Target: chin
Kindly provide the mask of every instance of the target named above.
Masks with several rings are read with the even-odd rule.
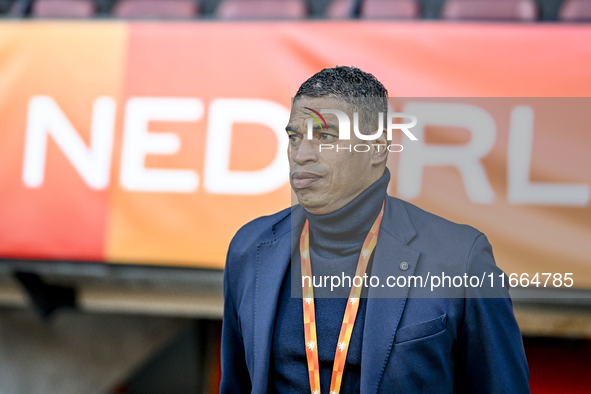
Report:
[[[298,199],[299,204],[307,210],[310,211],[316,209],[321,208],[322,205],[317,196],[311,195],[311,193],[302,193],[296,192],[296,195]]]

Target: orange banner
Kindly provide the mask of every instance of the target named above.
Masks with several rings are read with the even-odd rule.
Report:
[[[222,268],[229,240],[240,226],[256,217],[278,211],[290,204],[285,131],[291,100],[300,83],[325,66],[354,65],[375,75],[389,90],[391,97],[415,97],[418,104],[430,101],[426,97],[580,97],[590,96],[591,26],[544,25],[353,22],[240,23],[5,23],[0,25],[0,257],[92,261]],[[485,101],[457,99],[438,102],[467,104],[481,109],[495,121],[495,132],[486,151],[469,163],[480,163],[489,188],[474,192],[460,166],[444,161],[418,163],[401,155],[391,155],[392,193],[444,217],[473,225],[489,235],[499,265],[508,272],[575,271],[575,286],[591,287],[591,227],[588,192],[591,182],[590,163],[584,149],[591,142],[584,129],[545,126],[561,118],[545,118],[543,107],[553,104],[523,100]],[[467,145],[475,135],[434,121],[439,130],[426,132],[418,153],[427,154],[434,144]],[[528,104],[534,111],[533,134],[510,133],[513,112],[526,120]],[[547,187],[559,186],[572,197],[546,198]],[[423,174],[418,182],[401,177],[401,165]],[[531,150],[530,160],[517,159]],[[519,174],[508,175],[509,167]],[[586,115],[578,113],[580,123]]]

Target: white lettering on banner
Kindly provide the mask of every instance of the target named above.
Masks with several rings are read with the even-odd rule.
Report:
[[[115,101],[109,97],[99,97],[94,101],[91,129],[90,147],[87,146],[54,100],[47,96],[33,96],[30,100],[28,106],[27,122],[22,180],[25,185],[32,188],[39,188],[44,181],[48,135],[51,136],[61,150],[88,186],[94,189],[103,189],[108,186],[110,179],[110,171],[116,107]]]
[[[148,132],[148,122],[153,121],[168,121],[191,122],[198,121],[203,116],[204,110],[202,102],[195,98],[165,98],[135,97],[128,100],[126,107],[122,153],[120,182],[123,188],[134,191],[189,193],[196,191],[199,183],[198,175],[194,170],[186,169],[151,169],[145,168],[145,158],[147,154],[171,155],[179,151],[180,145],[180,138],[175,133],[158,133]]]
[[[235,194],[252,195],[268,193],[288,183],[288,161],[284,158],[288,142],[284,134],[284,127],[289,117],[289,109],[271,101],[259,99],[216,99],[211,102],[207,130],[203,183],[207,192],[214,194]],[[459,171],[469,199],[472,203],[489,204],[495,200],[495,195],[481,160],[492,150],[496,137],[496,125],[490,114],[483,109],[471,104],[410,102],[404,108],[405,113],[388,113],[388,131],[413,127],[413,132],[418,138],[403,150],[401,145],[394,144],[386,147],[390,152],[401,152],[398,170],[398,193],[402,198],[412,199],[420,196],[424,167],[429,166],[455,166]],[[94,101],[91,124],[90,143],[86,144],[52,97],[37,95],[29,99],[22,176],[23,185],[32,188],[41,187],[44,183],[48,140],[50,136],[89,188],[100,190],[109,187],[115,122],[116,104],[112,97],[99,97]],[[202,118],[204,111],[203,103],[196,98],[133,97],[127,102],[124,125],[120,177],[121,186],[126,190],[150,192],[190,193],[196,191],[199,185],[199,177],[196,171],[189,169],[162,169],[145,167],[145,158],[148,154],[171,155],[179,151],[181,143],[177,134],[148,132],[148,123],[155,120],[166,121],[195,122]],[[591,199],[591,187],[582,183],[561,183],[533,182],[529,180],[534,134],[534,113],[531,107],[522,105],[514,107],[511,113],[507,158],[508,199],[510,203],[564,206],[587,206]],[[278,146],[273,162],[263,169],[252,171],[233,171],[229,169],[231,151],[232,131],[234,123],[255,123],[268,126],[278,140]],[[425,143],[425,129],[428,125],[466,128],[471,133],[471,139],[467,144],[450,146]],[[321,110],[336,115],[339,121],[339,131],[350,137],[350,123],[345,113],[337,110]],[[350,147],[321,144],[319,150],[352,151],[366,151],[368,145]],[[393,124],[391,120],[398,117],[411,117],[411,124]]]
[[[480,160],[492,149],[496,138],[496,128],[495,123],[491,115],[481,108],[468,104],[442,103],[407,103],[404,108],[404,112],[414,114],[418,119],[417,125],[413,129],[413,134],[418,137],[418,141],[407,145],[401,153],[398,171],[398,193],[401,197],[411,199],[418,197],[421,191],[424,166],[454,166],[459,170],[470,202],[481,204],[491,204],[495,198],[495,194],[491,186],[485,169]],[[468,129],[471,134],[471,139],[467,144],[452,146],[448,146],[425,143],[425,130],[426,125],[460,127]]]
[[[289,170],[288,161],[285,156],[287,149],[288,141],[285,135],[285,126],[288,121],[290,113],[288,109],[276,103],[267,100],[255,99],[216,99],[211,102],[209,109],[205,161],[204,186],[208,192],[218,194],[241,194],[250,195],[266,193],[277,189],[287,183]],[[229,171],[233,123],[255,123],[267,126],[273,131],[278,143],[278,148],[273,162],[263,169],[254,171]]]
[[[507,165],[508,189],[508,200],[515,204],[531,204],[577,206],[586,206],[590,200],[590,189],[588,184],[564,184],[541,182],[530,182],[529,177],[533,145],[534,127],[534,110],[529,106],[515,106],[512,111],[510,122]]]

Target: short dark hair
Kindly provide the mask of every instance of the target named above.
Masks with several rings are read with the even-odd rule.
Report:
[[[332,68],[326,68],[315,74],[303,83],[298,90],[293,101],[301,97],[329,97],[344,101],[350,105],[354,111],[360,111],[360,127],[369,133],[376,130],[367,130],[371,124],[375,124],[378,112],[384,112],[384,124],[387,120],[388,105],[387,98],[388,92],[382,83],[373,75],[363,71],[356,67],[340,66]]]

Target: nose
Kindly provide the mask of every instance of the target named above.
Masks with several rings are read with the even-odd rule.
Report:
[[[308,140],[307,138],[303,138],[301,142],[297,146],[292,148],[291,153],[293,161],[299,165],[302,166],[309,163],[314,163],[318,161],[318,147],[313,140]]]

